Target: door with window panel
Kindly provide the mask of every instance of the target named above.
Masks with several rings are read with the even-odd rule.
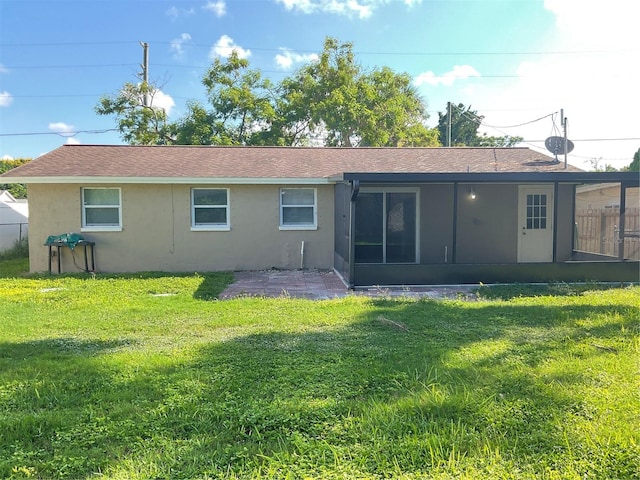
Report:
[[[519,195],[518,244],[518,262],[551,262],[553,258],[553,186],[540,185],[519,186]]]

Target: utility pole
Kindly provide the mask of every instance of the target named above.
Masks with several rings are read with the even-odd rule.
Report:
[[[451,102],[447,102],[447,140],[447,147],[451,147],[452,121],[451,115],[452,113],[451,106]]]
[[[148,87],[148,72],[149,68],[148,61],[149,61],[148,56],[148,49],[149,45],[145,42],[139,42],[143,49],[143,63],[141,64],[142,70],[142,76],[144,88],[147,89]],[[149,102],[148,101],[148,94],[145,90],[144,99],[144,106],[147,107]]]
[[[567,169],[568,163],[568,149],[567,126],[567,119],[564,115],[564,109],[561,109],[561,124],[563,128],[563,137],[564,143],[563,142],[564,157],[564,169]]]

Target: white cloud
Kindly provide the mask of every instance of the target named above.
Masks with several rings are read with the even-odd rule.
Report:
[[[437,75],[431,71],[424,72],[415,77],[413,84],[416,86],[428,85],[435,86],[443,85],[449,87],[453,85],[456,80],[463,80],[472,77],[480,77],[480,75],[475,68],[468,65],[455,65],[452,70],[441,75]]]
[[[180,8],[173,6],[167,10],[165,14],[170,17],[174,20],[180,17],[187,17],[193,15],[196,11],[192,8],[188,9],[184,8]]]
[[[226,4],[224,0],[219,0],[213,1],[209,0],[202,8],[212,12],[219,18],[226,14]]]
[[[63,122],[53,122],[48,124],[48,129],[51,131],[64,136],[72,135],[76,135],[75,126],[67,124]]]
[[[306,63],[319,60],[318,54],[299,54],[285,48],[280,48],[281,53],[276,55],[275,60],[278,67],[282,69],[287,70],[291,68],[295,64]]]
[[[241,58],[246,58],[251,55],[251,51],[238,46],[234,44],[234,40],[226,35],[222,35],[218,41],[213,46],[210,51],[209,58],[212,60],[219,57],[226,58],[230,56],[234,50],[237,54]]]
[[[351,0],[344,4],[340,4],[337,2],[335,2],[338,8],[330,13],[343,14],[349,15],[354,12],[358,17],[362,19],[371,17],[373,11],[371,7],[366,5],[361,5],[355,0]],[[341,6],[346,4],[346,9]]]
[[[174,57],[179,57],[183,56],[184,52],[184,44],[190,41],[192,37],[187,33],[182,33],[180,37],[172,40],[170,46],[170,48],[173,53]]]
[[[164,110],[167,115],[170,115],[172,108],[175,107],[175,102],[171,96],[165,93],[160,90],[156,90],[153,95],[151,106],[155,108],[160,108]]]
[[[82,143],[76,138],[74,137],[68,137],[65,142],[66,145],[78,145]]]
[[[609,0],[605,2],[601,0],[544,0],[544,7],[555,15],[557,27],[568,41],[576,47],[580,46],[613,47],[621,49],[638,46],[637,35],[635,39],[632,33],[637,33],[637,22],[640,15],[640,3],[633,0]]]
[[[13,97],[9,92],[5,91],[1,92],[0,93],[0,107],[8,107],[13,101]]]
[[[326,13],[351,17],[355,16],[361,19],[365,19],[371,17],[376,9],[381,6],[393,2],[401,2],[410,7],[419,4],[423,0],[276,0],[277,3],[281,3],[287,10],[307,14]]]
[[[3,155],[1,159],[0,157],[0,160],[6,160],[11,161],[15,159],[12,156],[8,155]]]
[[[510,85],[486,86],[476,96],[488,110],[484,114],[486,124],[503,126],[518,125],[555,112],[554,117],[514,128],[486,131],[491,135],[518,135],[535,142],[525,145],[544,151],[544,139],[561,131],[559,111],[563,109],[568,121],[568,136],[576,145],[569,157],[571,164],[590,169],[589,159],[602,158],[601,165],[607,163],[619,168],[628,165],[640,145],[640,140],[601,140],[639,138],[637,113],[640,109],[640,95],[636,94],[640,77],[636,59],[640,54],[640,45],[637,39],[637,27],[632,26],[640,16],[640,2],[615,0],[605,3],[592,0],[545,0],[545,7],[555,15],[556,32],[547,49],[556,52],[569,52],[541,55],[539,59],[522,61],[515,71],[518,77]]]

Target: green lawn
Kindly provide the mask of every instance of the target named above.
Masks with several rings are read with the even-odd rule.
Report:
[[[193,478],[396,478],[631,479],[640,477],[639,312],[640,288],[578,289],[569,286],[528,293],[527,289],[481,289],[481,295],[492,299],[444,301],[351,298],[322,301],[245,298],[221,302],[214,298],[232,278],[227,274],[189,275],[135,275],[0,278],[0,478],[92,479]]]

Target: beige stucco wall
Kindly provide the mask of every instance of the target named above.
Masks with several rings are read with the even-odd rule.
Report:
[[[460,184],[458,190],[457,244],[456,259],[458,263],[478,264],[487,263],[517,263],[518,226],[518,185],[512,184],[478,184],[470,185]],[[469,191],[472,187],[476,193],[476,198],[472,200],[469,196]]]
[[[48,270],[48,250],[42,245],[48,236],[71,232],[81,233],[87,240],[95,241],[96,270],[106,272],[161,271],[215,271],[277,268],[294,269],[301,267],[301,242],[305,241],[304,268],[331,268],[333,264],[334,210],[333,185],[317,185],[317,230],[280,231],[279,226],[280,185],[216,185],[215,188],[229,188],[230,210],[230,231],[191,231],[190,188],[195,187],[213,187],[205,185],[101,185],[106,186],[120,186],[122,193],[122,232],[81,232],[81,185],[29,185],[28,195],[30,200],[30,256],[31,272]],[[62,252],[62,272],[78,271],[69,250],[64,248]],[[82,247],[75,250],[76,264],[83,265]]]
[[[453,245],[454,200],[453,196],[454,188],[453,184],[431,184],[420,187],[420,239],[421,245],[420,264],[433,264],[448,263],[452,262]]]

